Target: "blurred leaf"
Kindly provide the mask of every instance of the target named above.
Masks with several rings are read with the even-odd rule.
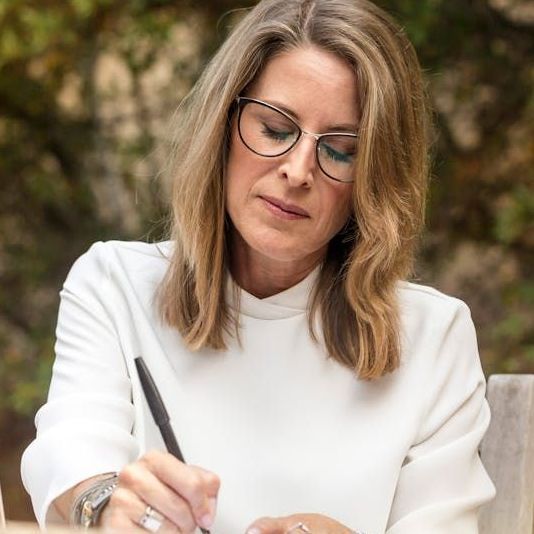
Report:
[[[521,185],[509,193],[502,203],[502,207],[497,211],[495,223],[495,233],[497,240],[507,244],[513,243],[515,241],[529,230],[534,232],[534,192]]]
[[[165,161],[153,150],[155,140],[164,135],[166,119],[198,75],[197,66],[206,63],[205,52],[214,50],[226,32],[216,25],[222,13],[253,3],[249,0],[207,0],[203,2],[160,0],[0,0],[0,291],[0,366],[0,409],[29,415],[45,397],[53,358],[53,338],[58,291],[72,262],[96,239],[137,239],[150,233],[166,214],[155,181]],[[421,281],[465,298],[473,310],[482,353],[495,355],[490,367],[494,372],[527,370],[533,363],[533,333],[529,310],[534,302],[534,285],[532,281],[534,200],[532,189],[534,104],[532,70],[534,55],[530,33],[495,15],[487,2],[466,3],[462,0],[379,0],[379,4],[398,18],[415,45],[428,78],[440,134],[428,213],[428,238],[421,252]],[[478,243],[480,254],[468,263],[448,265],[446,276],[440,276],[442,266],[464,243]],[[458,141],[464,136],[475,140],[467,149]]]

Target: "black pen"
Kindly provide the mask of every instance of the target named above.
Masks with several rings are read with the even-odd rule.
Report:
[[[142,357],[139,356],[134,359],[144,393],[154,420],[159,429],[168,452],[185,464],[185,461],[173,431],[170,422],[170,418],[154,381]],[[203,534],[210,534],[209,530],[199,527]]]

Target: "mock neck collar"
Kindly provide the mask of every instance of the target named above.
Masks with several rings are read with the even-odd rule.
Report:
[[[239,310],[239,314],[259,319],[282,319],[292,317],[307,312],[309,298],[320,272],[320,266],[318,266],[301,281],[295,285],[279,293],[262,299],[258,298],[239,287],[229,273],[227,283],[227,296],[230,307],[235,310]]]

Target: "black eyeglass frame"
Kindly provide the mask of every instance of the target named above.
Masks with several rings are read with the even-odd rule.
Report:
[[[288,153],[293,149],[304,134],[314,137],[316,141],[315,146],[315,152],[317,164],[323,173],[329,178],[337,182],[346,184],[350,183],[354,183],[354,179],[350,180],[342,180],[331,175],[324,170],[321,164],[319,156],[319,145],[322,139],[334,136],[340,136],[358,139],[360,134],[345,132],[331,132],[320,134],[304,130],[295,120],[293,117],[286,112],[267,102],[253,98],[238,96],[235,100],[238,107],[238,132],[241,140],[246,147],[254,153],[262,157],[272,158],[279,157]],[[279,154],[267,155],[261,153],[253,149],[245,140],[241,131],[241,118],[243,109],[247,103],[256,103],[271,109],[281,114],[294,124],[298,131],[298,135],[290,146]]]

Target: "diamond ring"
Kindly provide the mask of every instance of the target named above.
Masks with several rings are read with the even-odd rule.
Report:
[[[154,533],[158,532],[162,525],[164,520],[164,516],[150,506],[147,506],[142,516],[139,521],[139,525],[144,529]]]
[[[293,533],[291,532],[299,531],[303,532],[307,534],[312,534],[312,532],[307,525],[306,526],[303,522],[299,522],[291,527],[286,531],[286,534]]]

